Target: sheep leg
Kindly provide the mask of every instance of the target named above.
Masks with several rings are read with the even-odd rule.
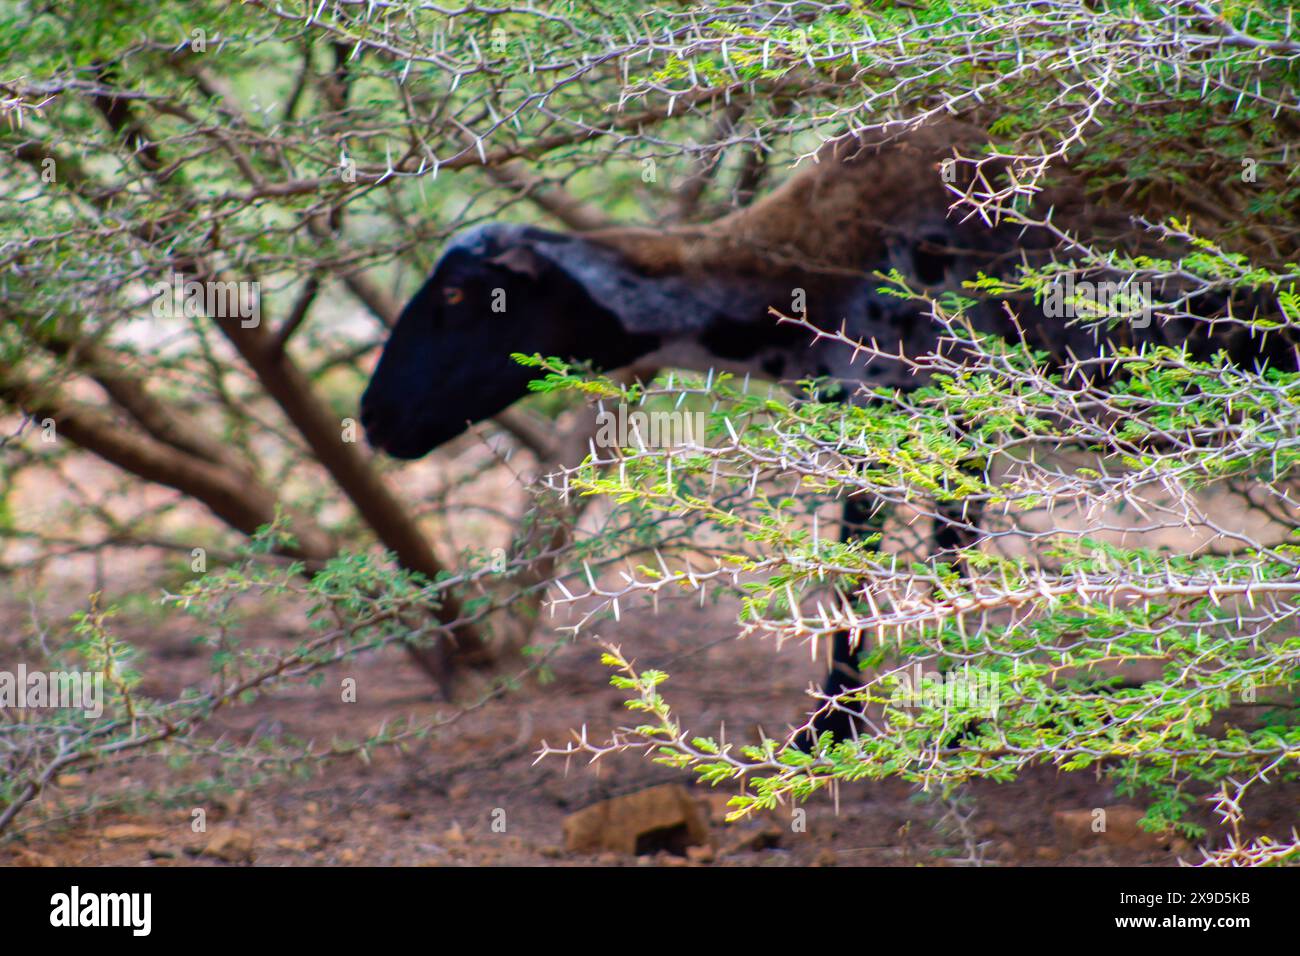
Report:
[[[832,642],[831,665],[823,685],[823,693],[829,697],[861,684],[861,676],[857,670],[858,658],[857,648],[853,645],[848,630],[835,633]],[[829,708],[817,714],[812,723],[811,735],[807,730],[796,741],[802,750],[809,751],[814,741],[829,729],[837,740],[849,739],[856,735],[860,715],[847,706],[832,704]],[[839,540],[846,542],[883,532],[884,509],[873,508],[873,503],[860,497],[846,499]]]
[[[969,577],[969,569],[961,554],[979,540],[983,506],[979,502],[946,501],[938,503],[933,538],[935,556],[956,559],[963,577]],[[842,631],[833,635],[831,664],[821,692],[829,698],[860,685],[863,680],[858,670],[858,648],[852,644],[849,632]],[[862,717],[849,706],[833,704],[814,717],[811,733],[805,731],[796,741],[802,750],[809,751],[814,741],[829,729],[837,740],[852,739],[856,734]],[[860,498],[849,498],[845,504],[840,539],[846,541],[881,533],[885,514],[879,508],[873,513],[869,503]]]

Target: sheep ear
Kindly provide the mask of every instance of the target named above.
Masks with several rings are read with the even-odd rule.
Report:
[[[500,266],[516,273],[526,276],[531,279],[539,279],[544,270],[544,263],[529,246],[521,245],[516,245],[489,259],[489,263]]]

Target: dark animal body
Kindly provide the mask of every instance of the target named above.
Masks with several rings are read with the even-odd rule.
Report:
[[[922,305],[880,292],[879,272],[895,269],[929,292],[957,291],[978,273],[1007,275],[1019,261],[1040,262],[1052,254],[1057,239],[1045,230],[995,225],[949,212],[953,197],[941,179],[941,163],[955,154],[974,155],[985,138],[978,126],[950,119],[895,138],[829,143],[815,161],[761,201],[708,224],[660,229],[632,227],[566,235],[511,223],[471,228],[449,243],[433,274],[403,311],[362,401],[362,421],[373,446],[399,458],[417,458],[524,396],[533,372],[512,361],[510,353],[538,353],[586,361],[609,370],[643,359],[674,367],[730,369],[783,380],[826,377],[857,385],[915,388],[919,381],[905,364],[880,357],[850,363],[850,350],[771,316],[770,308],[792,315],[799,294],[810,323],[913,357],[931,353],[940,342],[936,324]],[[1198,359],[1224,348],[1240,364],[1296,365],[1291,344],[1275,333],[1266,347],[1237,324],[1219,328],[1191,320],[1103,333],[1045,315],[1029,298],[1011,303],[987,298],[966,313],[976,330],[1026,342],[1063,363],[1073,356],[1092,357],[1109,344],[1182,344]],[[1061,227],[1134,253],[1141,240],[1127,210],[1103,208],[1089,201],[1081,182],[1065,177],[1037,199]],[[828,693],[853,683],[853,656],[846,636],[836,639]],[[832,715],[815,726],[849,733],[845,717]],[[859,522],[869,510],[856,502],[846,516],[846,527]],[[966,542],[950,536],[940,544],[955,547]]]

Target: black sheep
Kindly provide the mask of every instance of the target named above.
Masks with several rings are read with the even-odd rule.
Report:
[[[1046,230],[994,226],[950,213],[953,196],[942,181],[942,163],[954,154],[975,155],[985,136],[979,128],[956,119],[925,126],[897,139],[842,140],[823,149],[816,161],[761,201],[709,224],[662,229],[620,228],[568,235],[513,224],[491,224],[468,230],[449,244],[430,278],[403,311],[362,400],[362,421],[372,446],[400,458],[418,458],[524,396],[534,372],[512,361],[511,352],[561,356],[613,369],[643,358],[672,367],[729,369],[787,381],[822,376],[844,381],[850,395],[860,383],[911,388],[919,382],[900,362],[849,363],[849,349],[812,337],[796,324],[777,322],[768,308],[792,315],[801,299],[810,322],[916,357],[934,351],[939,341],[934,321],[918,303],[882,294],[876,272],[894,268],[930,292],[957,291],[978,272],[1006,275],[1019,261],[1043,262],[1057,244]],[[1018,331],[1002,301],[984,300],[967,313],[976,329],[1010,338],[1023,334],[1029,344],[1058,358],[1098,354],[1095,332],[1046,315],[1028,298],[1009,303],[1020,319]],[[1207,323],[1186,321],[1105,332],[1107,342],[1187,344],[1195,357],[1226,346],[1236,359],[1294,366],[1286,341],[1276,334],[1266,357],[1245,330],[1212,334]],[[1038,198],[1065,227],[1131,248],[1138,233],[1127,215],[1091,205],[1080,186],[1067,181]],[[855,657],[845,634],[835,640],[827,693],[853,685]],[[821,716],[815,726],[845,737],[852,729],[844,714]],[[970,538],[941,527],[936,543],[942,548],[961,548]],[[869,509],[854,503],[846,513],[846,527],[860,526]]]

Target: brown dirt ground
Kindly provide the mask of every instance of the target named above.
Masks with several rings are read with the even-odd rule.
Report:
[[[73,823],[59,823],[59,807],[76,807],[95,793],[125,789],[137,793],[173,779],[158,761],[64,778],[36,810],[19,819],[28,830],[0,846],[0,865],[230,865],[195,853],[216,835],[234,831],[232,860],[267,865],[675,865],[701,866],[944,865],[961,854],[961,842],[935,827],[941,811],[902,783],[846,785],[809,801],[804,832],[795,832],[789,808],[733,824],[723,823],[720,807],[732,790],[712,791],[637,754],[616,755],[589,766],[584,758],[535,760],[540,740],[559,743],[584,724],[597,741],[624,721],[621,692],[610,687],[595,644],[587,639],[557,652],[552,683],[525,688],[468,713],[441,736],[399,753],[389,750],[330,762],[308,779],[275,778],[247,790],[182,806],[98,811]],[[665,692],[693,731],[716,734],[722,721],[733,741],[761,726],[773,733],[799,717],[803,691],[820,677],[821,666],[794,648],[778,653],[768,641],[731,641],[733,608],[683,605],[630,614],[600,629],[641,666],[663,667],[674,675]],[[1166,866],[1200,858],[1194,847],[1177,840],[1138,845],[1090,839],[1080,846],[1063,839],[1052,826],[1053,811],[1124,804],[1106,779],[1040,768],[1007,785],[972,785],[973,831],[985,845],[986,862],[997,865]],[[336,734],[349,737],[403,715],[428,718],[444,708],[400,653],[393,649],[332,669],[319,690],[305,685],[226,714],[208,730],[235,742],[278,733],[324,742]],[[682,782],[709,803],[715,853],[687,859],[666,851],[639,856],[573,854],[562,849],[564,815],[595,801],[665,782]],[[192,644],[193,633],[171,623],[155,630],[123,620],[116,630],[148,651],[146,694],[167,695],[207,674],[206,658]],[[1296,791],[1277,788],[1251,809],[1255,827],[1279,836],[1296,824]],[[344,675],[357,678],[358,702],[341,704],[338,689]],[[191,832],[191,807],[206,807],[208,833]],[[294,641],[292,629],[268,616],[274,640]],[[1196,816],[1211,827],[1207,845],[1223,842],[1207,808]],[[0,616],[13,623],[26,609],[11,602]],[[32,829],[43,814],[54,819]]]

